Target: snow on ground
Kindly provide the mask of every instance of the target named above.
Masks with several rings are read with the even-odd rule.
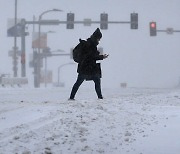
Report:
[[[70,89],[51,88],[46,89],[10,88],[0,88],[0,154],[86,154],[180,154],[180,148],[180,90],[178,89],[138,89],[134,88],[120,89],[103,89],[105,100],[97,100],[94,89],[85,89],[81,88],[78,93],[76,101],[66,101],[69,95]]]

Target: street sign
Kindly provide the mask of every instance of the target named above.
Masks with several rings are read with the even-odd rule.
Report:
[[[47,48],[47,33],[43,32],[40,33],[40,42],[39,39],[39,33],[37,32],[33,32],[32,37],[32,48]]]
[[[16,51],[12,50],[9,50],[8,55],[9,57],[13,57],[14,56],[14,52]],[[17,56],[21,56],[21,52],[22,54],[21,50],[17,50],[16,53]]]
[[[174,30],[173,28],[167,28],[166,31],[167,34],[173,34]]]

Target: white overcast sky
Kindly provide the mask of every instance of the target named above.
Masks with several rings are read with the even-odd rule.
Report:
[[[66,15],[69,11],[75,13],[75,20],[82,20],[85,18],[90,18],[93,20],[99,20],[100,16],[100,13],[106,12],[109,16],[109,20],[116,21],[130,21],[130,13],[135,12],[139,15],[139,30],[131,30],[129,24],[113,25],[109,25],[108,30],[102,30],[103,37],[100,43],[106,53],[110,55],[108,60],[102,62],[103,78],[102,82],[105,87],[118,86],[123,82],[127,82],[129,86],[134,86],[139,87],[143,86],[150,87],[171,87],[177,85],[179,81],[180,73],[180,33],[175,33],[172,35],[168,35],[165,33],[157,33],[157,37],[150,37],[149,32],[149,21],[157,21],[157,29],[164,30],[170,27],[180,31],[180,24],[179,20],[180,14],[180,0],[18,0],[18,18],[24,18],[28,21],[32,21],[34,16],[37,18],[44,11],[55,8],[64,10],[61,12],[52,12],[43,16],[43,19],[51,19],[66,20]],[[65,25],[60,25],[58,26],[43,26],[42,31],[46,32],[50,30],[54,31],[57,33],[48,34],[48,45],[52,50],[61,49],[67,52],[78,43],[78,38],[87,39],[99,25],[93,25],[90,27],[86,27],[82,25],[75,25],[74,30],[67,30]],[[12,49],[13,45],[13,38],[7,37],[7,20],[10,18],[14,18],[14,6],[15,0],[0,0],[0,20],[1,18],[0,33],[1,42],[0,45],[0,73],[9,73],[13,75],[12,66],[12,59],[8,55],[8,51]],[[59,65],[72,61],[67,57],[57,57],[48,59],[48,69],[53,70],[53,75],[54,81],[57,81],[57,69]],[[28,25],[27,30],[30,34],[26,39],[27,73],[27,77],[32,81],[32,69],[28,66],[29,56],[32,52],[31,46],[32,40],[32,25]],[[76,78],[76,66],[68,66],[62,70],[63,71],[62,80],[71,86]],[[20,76],[20,71],[21,69],[19,65],[18,76]],[[20,39],[18,39],[18,46],[20,49]]]

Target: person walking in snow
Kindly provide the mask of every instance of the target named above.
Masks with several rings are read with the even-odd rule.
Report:
[[[101,68],[100,63],[96,63],[97,60],[102,60],[108,57],[108,54],[100,55],[100,53],[97,49],[97,45],[98,45],[101,38],[102,38],[102,34],[99,28],[97,28],[93,34],[85,41],[82,53],[81,54],[81,59],[79,63],[78,64],[77,73],[78,71],[78,76],[76,81],[72,88],[72,89],[69,100],[74,100],[76,93],[83,82],[85,80],[93,80],[95,84],[95,90],[99,99],[103,99],[102,93],[101,90]],[[80,41],[82,41],[81,39]]]

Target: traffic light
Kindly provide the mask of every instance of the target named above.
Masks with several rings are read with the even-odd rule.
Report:
[[[131,13],[131,29],[138,29],[138,13]]]
[[[51,48],[47,47],[43,49],[42,52],[42,56],[44,57],[48,57],[52,56]]]
[[[67,24],[66,28],[69,29],[74,29],[74,13],[67,13]]]
[[[23,31],[23,25],[22,27],[21,23],[17,23],[17,24],[7,30],[7,33],[8,37],[20,37],[22,35]]]
[[[26,23],[25,19],[21,19],[21,22],[19,22],[15,25],[9,28],[8,28],[7,32],[7,36],[10,37],[17,37],[26,36],[30,33],[26,32],[25,31],[25,27]]]
[[[150,36],[156,36],[157,34],[156,26],[156,22],[150,22]]]
[[[106,13],[101,13],[100,16],[100,20],[101,24],[100,22],[100,28],[103,29],[108,29],[108,14]]]

